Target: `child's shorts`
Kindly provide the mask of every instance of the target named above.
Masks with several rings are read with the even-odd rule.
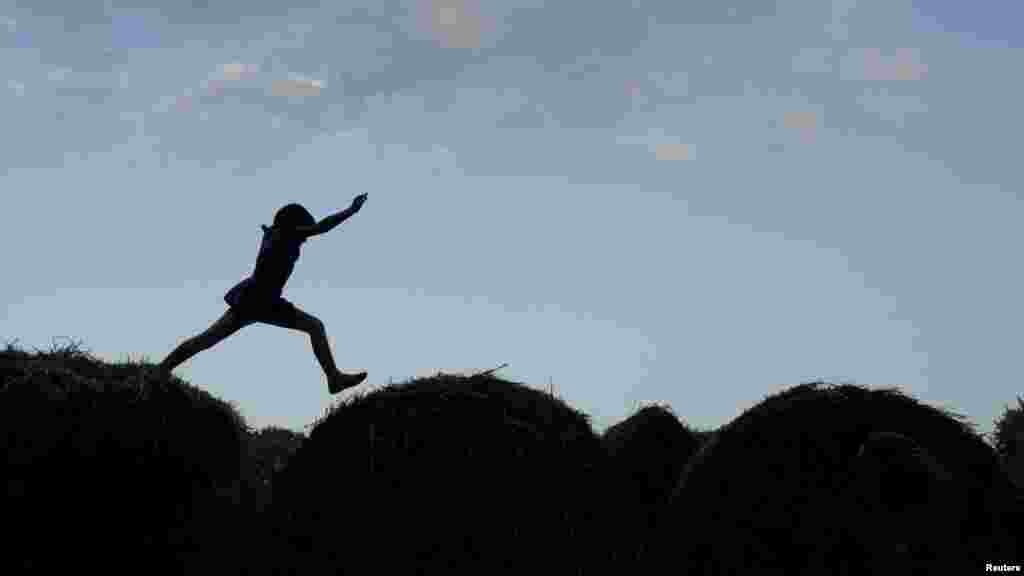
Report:
[[[224,301],[246,321],[269,321],[290,323],[297,318],[298,310],[292,303],[278,294],[268,293],[254,284],[253,280],[250,276],[233,287],[224,295]]]

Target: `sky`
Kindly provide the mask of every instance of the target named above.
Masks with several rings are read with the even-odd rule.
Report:
[[[1023,390],[1017,368],[1024,282],[1018,258],[1024,210],[1019,153],[1024,38],[1014,29],[1024,13],[1021,3],[887,0],[631,2],[436,0],[309,1],[210,0],[200,2],[0,0],[0,240],[4,244],[1,338],[29,349],[76,342],[102,360],[158,360],[225,312],[224,292],[252,272],[264,225],[283,204],[299,201],[319,219],[346,208],[357,194],[369,194],[363,210],[334,230],[307,242],[283,296],[323,321],[340,369],[369,371],[366,385],[332,398],[306,334],[255,324],[181,365],[174,373],[236,406],[252,427],[280,426],[302,431],[349,394],[438,372],[473,372],[508,364],[498,375],[555,393],[603,429],[650,403],[668,404],[688,425],[706,429],[725,424],[770,394],[811,379],[897,387],[925,402],[963,414],[984,433]]]

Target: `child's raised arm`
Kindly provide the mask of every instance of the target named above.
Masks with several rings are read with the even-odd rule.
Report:
[[[359,211],[367,198],[367,194],[365,193],[355,197],[351,205],[344,210],[323,219],[314,226],[306,227],[301,227],[297,230],[306,236],[313,236],[327,232],[334,228],[347,219]]]

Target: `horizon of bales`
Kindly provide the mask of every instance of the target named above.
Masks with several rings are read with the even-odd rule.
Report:
[[[632,570],[669,563],[689,574],[736,573],[754,568],[769,573],[884,573],[943,569],[984,570],[984,564],[1019,564],[1021,491],[1007,473],[1012,454],[997,451],[960,415],[927,405],[895,389],[808,381],[771,395],[715,430],[697,430],[684,423],[669,404],[649,404],[597,434],[588,416],[548,392],[495,376],[493,370],[471,375],[436,374],[356,394],[333,406],[304,434],[278,427],[251,429],[234,406],[178,378],[161,376],[146,362],[106,363],[72,346],[31,354],[8,345],[0,354],[0,433],[6,441],[4,510],[14,531],[0,570],[127,569],[156,565],[179,572],[214,571],[231,574],[358,573],[367,569],[403,573],[520,573],[527,570],[582,574],[610,568]],[[997,426],[1000,450],[1014,449],[1019,414],[1009,409]]]

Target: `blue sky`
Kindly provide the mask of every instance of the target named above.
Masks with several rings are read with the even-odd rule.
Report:
[[[307,242],[284,296],[324,321],[339,367],[369,372],[369,387],[443,371],[477,371],[508,363],[501,375],[540,388],[549,386],[603,429],[648,402],[669,403],[680,417],[699,428],[722,425],[769,394],[812,378],[901,387],[918,398],[965,414],[984,432],[1021,390],[1014,363],[1020,341],[1022,178],[1018,165],[1021,44],[1012,27],[1022,10],[1007,2],[812,1],[603,3],[481,0],[390,0],[319,3],[222,0],[163,9],[158,2],[0,2],[0,181],[5,199],[0,225],[5,252],[2,337],[39,349],[68,337],[111,362],[146,357],[155,362],[224,312],[223,293],[252,271],[263,224],[286,202],[300,202],[320,218],[342,209],[360,192],[370,194],[363,211],[330,233]],[[179,367],[176,373],[237,406],[251,425],[303,429],[334,402],[304,334],[255,324]]]

